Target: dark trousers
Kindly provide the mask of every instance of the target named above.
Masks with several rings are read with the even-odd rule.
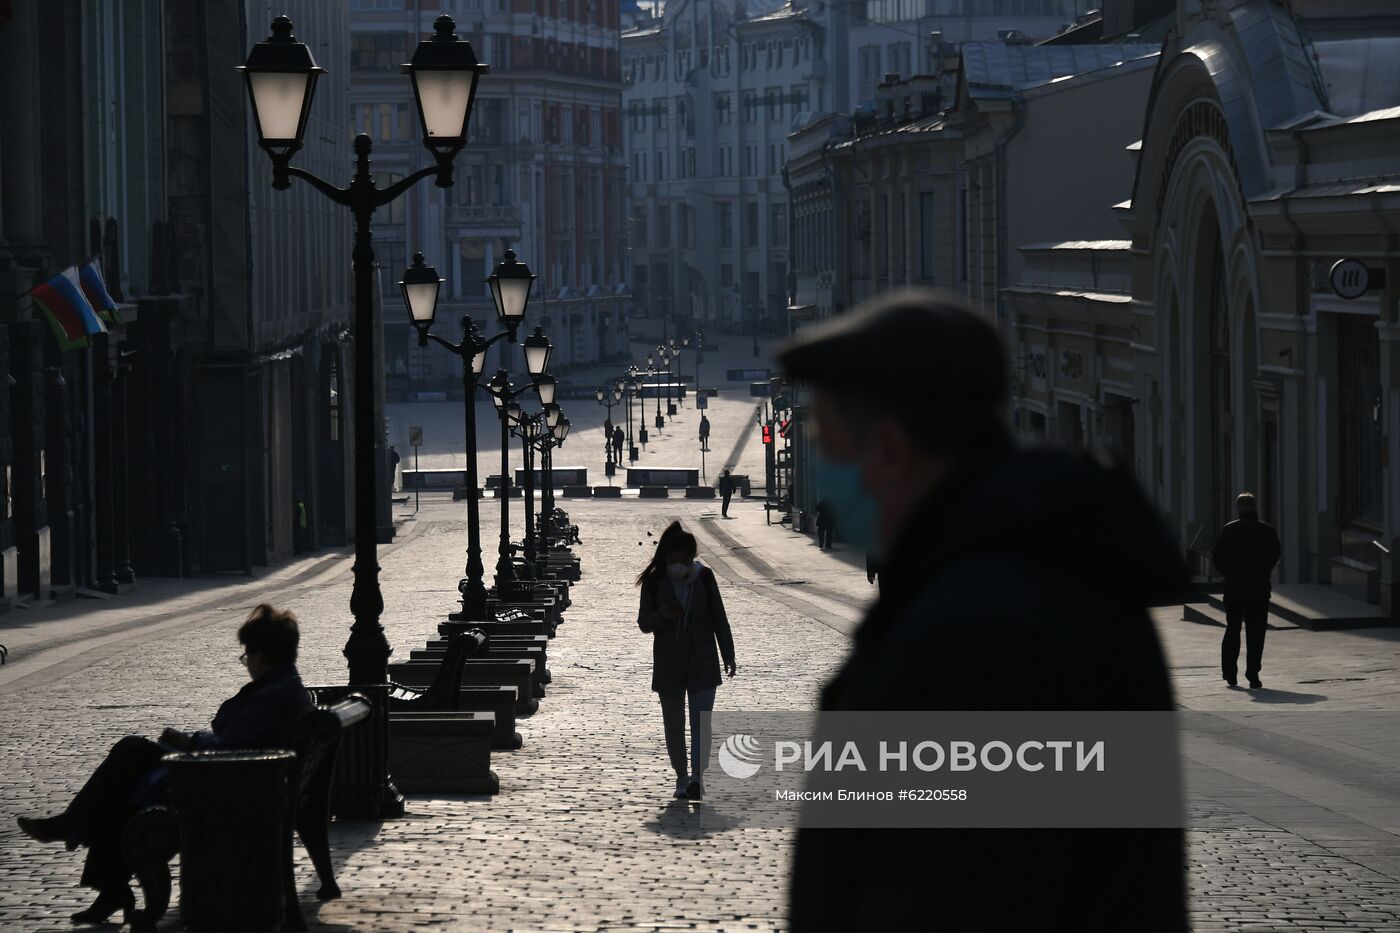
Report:
[[[685,712],[687,693],[689,698],[692,740],[702,738],[708,742],[708,728],[701,728],[698,714],[713,712],[716,691],[715,686],[702,689],[658,693],[662,708],[664,732],[668,755],[673,768],[679,776],[687,774],[687,765],[685,725]],[[698,745],[692,751],[691,759],[696,772],[703,771],[708,761],[708,749],[701,750]]]
[[[172,750],[146,738],[129,736],[117,742],[68,807],[67,815],[79,840],[88,847],[81,884],[102,891],[120,890],[128,884],[131,873],[124,860],[121,849],[122,833],[126,823],[142,805],[153,801],[142,801],[136,797],[148,783],[151,775],[160,768],[161,757]]]
[[[819,548],[823,550],[831,548],[833,544],[834,536],[834,528],[830,526],[818,525],[816,530],[818,540]]]
[[[732,493],[727,492],[722,495],[722,516],[727,517],[727,514],[731,499]]]
[[[1245,676],[1250,679],[1256,678],[1261,670],[1268,608],[1268,599],[1237,600],[1226,600],[1227,627],[1222,642],[1222,672],[1226,680],[1237,680],[1237,667],[1242,625],[1247,639]]]

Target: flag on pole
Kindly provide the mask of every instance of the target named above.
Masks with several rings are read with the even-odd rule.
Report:
[[[32,289],[30,293],[35,302],[46,312],[61,348],[65,350],[88,346],[88,335],[106,332],[106,327],[86,297],[80,285],[77,267],[70,267],[46,282]]]
[[[98,259],[94,257],[79,268],[79,280],[83,293],[102,320],[109,324],[117,325],[123,323],[118,310],[118,305],[107,290]]]

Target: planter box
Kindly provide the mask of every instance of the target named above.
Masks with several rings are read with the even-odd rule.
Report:
[[[648,499],[653,498],[669,498],[669,489],[664,486],[641,486],[639,493],[640,498]]]
[[[688,499],[714,499],[716,496],[716,491],[714,487],[708,486],[691,486],[686,489],[685,497]]]
[[[495,725],[494,716],[488,712],[395,712],[390,718],[389,771],[398,787],[407,793],[496,794],[500,788],[499,778],[490,768],[490,754]]]

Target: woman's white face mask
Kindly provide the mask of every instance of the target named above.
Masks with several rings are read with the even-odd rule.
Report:
[[[667,572],[672,579],[679,581],[686,579],[692,571],[694,566],[693,560],[684,562],[672,562],[667,564]]]

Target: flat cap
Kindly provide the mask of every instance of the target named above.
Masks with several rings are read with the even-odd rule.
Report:
[[[821,387],[887,398],[900,408],[930,404],[995,409],[1008,401],[1008,381],[1003,346],[993,326],[957,294],[935,289],[902,289],[881,295],[798,334],[779,353],[779,363],[791,378]]]

